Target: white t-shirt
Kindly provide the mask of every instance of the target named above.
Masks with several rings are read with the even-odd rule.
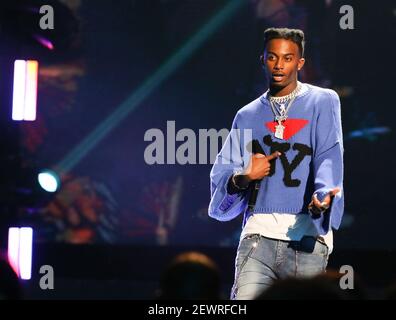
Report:
[[[282,240],[291,241],[299,241],[304,235],[311,236],[317,236],[317,232],[309,214],[300,214],[296,215],[294,214],[280,213],[264,214],[258,213],[250,216],[247,221],[241,233],[241,239],[248,234],[259,234],[265,237]],[[326,235],[322,236],[324,241],[329,249],[329,255],[333,249],[333,233],[330,227],[329,231]]]

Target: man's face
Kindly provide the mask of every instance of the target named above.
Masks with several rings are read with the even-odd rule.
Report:
[[[282,39],[272,39],[267,44],[264,54],[263,60],[271,85],[282,88],[294,83],[297,79],[297,72],[303,67],[305,60],[300,57],[299,49],[297,44],[290,40]]]

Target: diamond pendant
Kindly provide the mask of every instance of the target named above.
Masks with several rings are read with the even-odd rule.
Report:
[[[278,122],[278,125],[274,128],[276,128],[275,135],[276,138],[283,139],[285,126],[282,125],[281,122]]]
[[[285,105],[286,104],[281,104],[280,107],[280,113],[282,116],[285,115],[286,110]]]

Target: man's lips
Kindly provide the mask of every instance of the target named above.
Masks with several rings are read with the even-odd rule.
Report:
[[[272,73],[272,78],[276,81],[282,81],[284,79],[285,75],[283,74],[278,73],[274,73],[273,75]]]

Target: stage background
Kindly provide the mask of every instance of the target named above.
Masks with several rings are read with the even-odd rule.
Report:
[[[339,26],[341,1],[245,1],[235,10],[172,72],[167,74],[161,83],[152,90],[143,84],[151,77],[218,13],[226,10],[228,1],[194,1],[182,0],[119,1],[116,6],[105,0],[69,2],[64,3],[63,28],[69,32],[67,40],[61,32],[55,36],[60,46],[50,53],[38,48],[32,43],[20,45],[19,51],[26,55],[32,52],[40,59],[38,120],[18,125],[21,162],[26,167],[53,168],[63,163],[70,152],[105,121],[126,99],[139,90],[147,90],[147,96],[109,130],[92,148],[86,144],[71,159],[78,158],[63,176],[62,188],[53,201],[33,213],[20,212],[18,218],[35,226],[36,241],[43,242],[90,243],[121,243],[125,244],[235,246],[240,232],[241,218],[224,224],[208,218],[210,164],[146,164],[144,157],[145,149],[152,143],[144,140],[145,133],[152,128],[161,129],[167,139],[167,121],[174,121],[176,131],[189,127],[198,135],[199,129],[229,129],[236,111],[268,89],[258,58],[262,50],[262,32],[268,26],[302,27],[306,35],[306,65],[299,80],[334,89],[341,96],[345,154],[345,217],[341,228],[336,234],[336,247],[341,248],[395,248],[396,242],[393,238],[394,212],[391,206],[394,176],[393,163],[393,111],[391,95],[392,73],[387,69],[391,66],[395,18],[390,1],[380,1],[375,6],[369,1],[350,1],[355,13],[355,30],[342,30]],[[183,143],[176,141],[176,148]]]
[[[38,268],[44,264],[55,265],[62,289],[52,296],[39,290],[34,281],[27,285],[31,298],[150,297],[157,285],[159,272],[174,254],[192,248],[205,252],[218,262],[224,272],[224,293],[229,291],[233,275],[233,259],[241,229],[242,217],[223,224],[206,215],[210,198],[209,174],[212,164],[147,164],[143,154],[151,142],[143,140],[147,131],[156,127],[164,133],[166,142],[168,122],[174,122],[176,132],[184,128],[192,129],[198,137],[199,129],[229,129],[236,111],[268,90],[259,58],[263,49],[262,36],[265,28],[284,26],[304,29],[306,37],[306,64],[300,75],[301,81],[336,90],[341,97],[345,155],[345,215],[341,227],[335,234],[335,250],[329,265],[335,268],[346,263],[356,265],[359,272],[377,286],[383,286],[392,279],[396,244],[394,237],[395,213],[393,202],[395,174],[393,76],[395,25],[395,9],[393,1],[327,1],[289,0],[285,1],[167,0],[123,0],[116,3],[105,0],[45,1],[55,7],[55,30],[45,33],[56,47],[50,51],[35,38],[34,18],[21,9],[42,2],[20,0],[2,4],[0,53],[2,72],[0,76],[1,104],[1,216],[2,248],[7,226],[28,225],[34,227],[34,275],[39,278]],[[16,123],[10,120],[12,65],[16,57],[40,60],[37,121]],[[26,177],[36,168],[51,168],[62,174],[62,187],[55,197],[44,202],[15,193],[17,175]],[[341,30],[339,8],[345,4],[353,6],[355,19],[353,30]],[[118,282],[104,282],[99,280],[116,278]],[[383,270],[382,277],[376,277],[378,270]]]

